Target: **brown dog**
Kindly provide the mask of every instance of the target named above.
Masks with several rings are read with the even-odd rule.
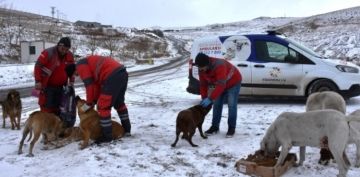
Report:
[[[80,122],[79,126],[81,130],[82,134],[82,139],[83,141],[79,149],[83,149],[87,147],[90,139],[95,140],[101,137],[102,136],[102,132],[100,122],[100,116],[99,116],[97,111],[96,111],[92,108],[85,112],[81,109],[82,105],[86,104],[85,100],[83,100],[79,97],[78,96],[75,98],[77,103],[78,114],[80,118]],[[124,136],[124,129],[118,122],[114,121],[112,121],[112,135],[113,139],[118,139]]]
[[[25,125],[19,147],[18,154],[22,154],[22,149],[24,141],[28,134],[30,133],[30,137],[28,139],[29,142],[32,137],[33,132],[34,133],[34,137],[30,144],[29,153],[27,156],[31,157],[34,156],[32,152],[33,150],[34,145],[37,141],[42,133],[44,141],[44,144],[46,144],[51,140],[57,140],[57,138],[62,132],[63,134],[64,127],[63,129],[63,124],[59,117],[51,113],[44,112],[38,111],[34,111],[36,112],[31,113],[29,117],[25,123]]]
[[[64,138],[69,139],[69,138],[73,141],[80,141],[82,138],[82,133],[80,127],[68,127],[70,128],[66,128],[64,132]]]
[[[11,125],[11,129],[14,130],[15,126],[16,126],[19,131],[20,127],[20,121],[21,117],[22,105],[19,92],[15,90],[10,90],[5,100],[1,102],[3,113],[3,128],[5,128],[5,118],[9,116],[10,117]],[[17,121],[16,119],[17,117]]]
[[[65,129],[63,134],[62,139],[56,142],[56,147],[52,147],[55,148],[59,148],[64,146],[73,142],[79,141],[83,139],[83,135],[81,130],[80,127],[69,127]]]
[[[204,121],[205,117],[208,113],[211,110],[212,106],[208,106],[207,108],[203,108],[203,107],[199,105],[195,105],[195,106],[189,108],[185,110],[180,111],[178,114],[176,122],[176,137],[175,142],[170,146],[175,147],[178,141],[180,133],[183,132],[183,138],[188,140],[188,141],[193,147],[197,147],[197,145],[193,144],[192,140],[192,136],[195,134],[196,128],[198,128],[201,136],[205,139],[208,137],[203,134],[202,127],[202,125]]]

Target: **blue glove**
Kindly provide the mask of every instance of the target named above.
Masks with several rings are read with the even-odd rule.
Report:
[[[202,106],[203,107],[207,107],[212,103],[211,99],[207,98],[206,98],[204,99],[200,102],[201,107]]]

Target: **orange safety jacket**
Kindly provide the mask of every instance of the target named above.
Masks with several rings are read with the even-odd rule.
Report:
[[[242,77],[238,69],[226,60],[223,59],[213,58],[210,57],[210,62],[208,70],[206,71],[199,72],[200,86],[200,92],[201,96],[203,99],[207,97],[214,101],[215,100],[222,94],[225,90],[230,88],[241,82],[242,78]],[[209,86],[213,86],[215,88],[214,89],[210,95],[209,97],[208,94],[208,90]]]
[[[105,80],[107,79],[112,72],[120,67],[125,67],[117,61],[109,57],[97,56],[89,56],[85,58],[78,61],[76,65],[76,69],[78,74],[83,81],[86,88],[86,102],[91,105],[97,102],[98,99],[100,95],[100,89]],[[103,105],[98,105],[99,108]],[[116,84],[118,83],[113,83]]]
[[[49,86],[53,86],[54,87],[67,85],[68,78],[66,73],[65,70],[66,65],[71,64],[75,63],[74,62],[73,54],[69,51],[64,57],[65,58],[60,58],[57,50],[57,46],[55,46],[44,50],[38,58],[37,62],[35,63],[34,70],[35,83],[41,82],[43,88],[45,88]],[[73,75],[70,79],[70,82],[74,82],[75,78]]]

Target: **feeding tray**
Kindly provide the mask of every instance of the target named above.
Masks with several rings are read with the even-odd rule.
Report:
[[[287,156],[283,165],[278,167],[274,167],[277,161],[277,157],[272,158],[270,157],[265,157],[261,151],[257,151],[253,154],[251,154],[245,159],[241,159],[237,161],[235,166],[237,170],[238,171],[244,174],[252,176],[267,177],[278,177],[282,175],[283,174],[294,165],[297,159],[295,154],[290,152]]]

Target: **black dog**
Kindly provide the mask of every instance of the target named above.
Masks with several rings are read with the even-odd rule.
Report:
[[[332,154],[328,147],[328,139],[327,137],[323,137],[321,140],[320,145],[321,143],[320,158],[318,162],[320,164],[324,165],[328,165],[330,160],[334,159],[333,155]]]
[[[211,109],[212,107],[211,105],[205,108],[199,105],[195,105],[195,106],[189,108],[185,110],[180,111],[178,114],[176,122],[176,137],[175,142],[170,146],[175,147],[178,141],[180,133],[183,132],[183,137],[181,138],[187,139],[190,144],[194,147],[197,147],[197,145],[193,144],[192,140],[192,136],[195,134],[196,128],[198,128],[201,136],[205,139],[207,138],[203,133],[202,129],[202,125],[204,121],[205,117]]]

